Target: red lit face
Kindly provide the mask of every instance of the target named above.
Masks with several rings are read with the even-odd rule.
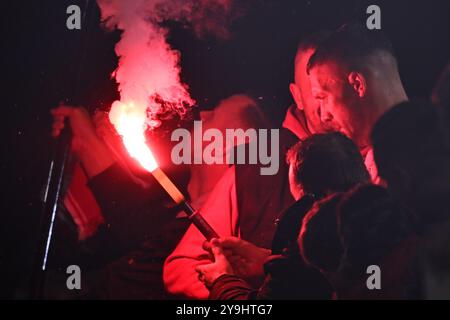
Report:
[[[361,103],[361,99],[352,87],[347,80],[347,76],[335,63],[326,63],[314,67],[310,72],[310,77],[312,93],[314,97],[319,103],[321,118],[327,118],[332,117],[340,127],[341,132],[345,134],[361,147],[364,146],[365,137],[364,136],[367,130],[363,129],[368,126],[362,113]]]
[[[309,50],[299,52],[295,61],[295,83],[292,84],[290,89],[296,104],[304,113],[308,122],[309,127],[314,133],[318,133],[330,131],[339,131],[337,124],[333,121],[332,117],[326,118],[322,118],[320,114],[319,102],[312,96],[310,80],[307,73],[307,64],[311,56],[314,52],[314,49],[307,49]]]

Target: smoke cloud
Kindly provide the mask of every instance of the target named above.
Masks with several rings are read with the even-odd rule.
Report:
[[[168,30],[161,23],[170,20],[176,21],[191,27],[200,37],[210,33],[221,38],[229,37],[228,25],[237,16],[231,0],[101,0],[97,0],[101,13],[101,19],[104,26],[111,31],[117,29],[122,31],[121,39],[116,45],[115,50],[119,59],[118,66],[112,75],[117,82],[121,100],[113,103],[110,113],[110,119],[121,134],[120,125],[120,119],[125,116],[132,117],[135,124],[147,128],[157,127],[160,123],[160,115],[170,113],[177,114],[181,117],[196,103],[190,96],[187,85],[181,82],[180,75],[180,53],[172,48],[167,41]]]

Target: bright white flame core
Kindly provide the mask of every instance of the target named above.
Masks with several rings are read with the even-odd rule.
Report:
[[[146,124],[146,116],[140,112],[141,109],[135,107],[133,103],[125,104],[116,100],[113,105],[109,114],[110,120],[114,125],[117,131],[122,137],[125,146],[129,154],[140,163],[143,168],[150,172],[154,171],[158,166],[156,160],[146,142],[145,134]]]

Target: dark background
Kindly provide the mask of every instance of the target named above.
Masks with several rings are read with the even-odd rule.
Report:
[[[98,8],[94,5],[90,11],[92,18],[86,22],[87,33],[66,30],[66,8],[73,3],[84,9],[87,1],[48,0],[44,1],[10,1],[1,8],[2,62],[1,126],[3,139],[1,164],[2,192],[0,263],[0,297],[23,297],[36,240],[37,227],[41,210],[40,195],[47,173],[50,156],[50,131],[51,119],[48,111],[62,100],[69,99],[72,103],[83,104],[91,110],[107,107],[117,96],[115,84],[109,78],[117,63],[113,49],[120,33],[106,33],[99,25]],[[306,34],[320,28],[334,28],[346,21],[354,19],[365,20],[367,5],[378,4],[382,12],[382,28],[393,42],[399,60],[401,75],[410,98],[427,98],[440,72],[450,58],[450,2],[446,0],[413,1],[407,0],[390,1],[340,0],[281,1],[251,0],[246,14],[234,22],[231,29],[232,37],[225,42],[210,38],[198,39],[190,30],[171,23],[170,43],[181,52],[182,78],[190,87],[191,94],[198,102],[200,108],[210,108],[219,100],[235,93],[244,92],[263,97],[262,106],[276,121],[280,121],[291,101],[288,86],[293,74],[293,58],[298,41]]]

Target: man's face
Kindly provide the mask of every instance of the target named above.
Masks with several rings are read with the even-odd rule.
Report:
[[[365,119],[362,114],[361,101],[359,97],[347,81],[345,73],[334,63],[326,63],[314,67],[310,72],[311,89],[313,97],[315,98],[319,105],[321,117],[326,118],[332,117],[339,126],[341,132],[345,134],[359,145],[364,139],[363,134],[366,130],[363,128],[366,126]]]
[[[320,112],[320,107],[318,102],[312,94],[310,80],[307,73],[307,64],[311,56],[314,52],[314,49],[310,49],[305,51],[300,51],[297,55],[295,63],[295,83],[291,84],[291,91],[294,99],[298,107],[304,111],[309,127],[316,133],[331,131],[337,131],[338,127],[330,114],[328,118],[322,118]]]

